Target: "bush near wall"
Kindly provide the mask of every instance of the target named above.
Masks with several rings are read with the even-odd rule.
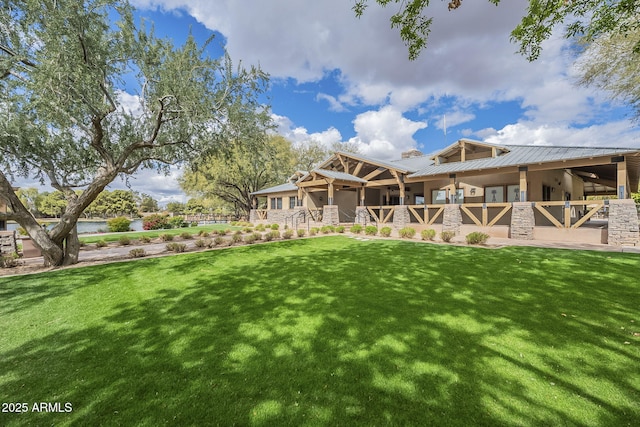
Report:
[[[118,217],[112,218],[107,220],[107,225],[109,232],[125,232],[130,230],[130,226],[131,222],[128,218],[124,217]]]
[[[469,244],[484,244],[488,240],[490,236],[488,234],[481,232],[476,232],[478,231],[470,233],[466,236],[466,242]]]
[[[392,230],[390,227],[386,226],[380,229],[380,235],[384,237],[390,237]]]
[[[436,231],[433,229],[426,229],[421,231],[421,236],[422,240],[430,240],[430,241],[434,240],[434,239],[436,235]]]
[[[362,225],[358,224],[355,224],[350,228],[350,232],[356,234],[357,234],[361,233],[363,229]]]
[[[415,236],[416,232],[416,230],[411,227],[405,227],[399,230],[399,234],[401,238],[412,238]]]
[[[455,236],[455,232],[449,231],[443,231],[440,235],[441,240],[445,242],[450,242]]]
[[[168,223],[168,216],[159,214],[153,214],[147,216],[143,218],[143,230],[156,230],[168,228],[169,224]]]
[[[375,236],[378,232],[378,228],[375,226],[371,225],[365,227],[365,234],[368,235]]]

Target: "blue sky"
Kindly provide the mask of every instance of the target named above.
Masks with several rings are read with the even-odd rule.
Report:
[[[409,61],[397,31],[390,29],[389,16],[394,10],[371,6],[360,19],[355,18],[350,0],[188,0],[132,0],[140,15],[154,22],[157,34],[172,37],[178,46],[190,31],[202,42],[214,31],[217,36],[211,47],[211,55],[219,55],[224,45],[234,61],[248,65],[258,65],[271,76],[271,88],[268,94],[278,132],[296,144],[304,144],[313,139],[329,146],[336,142],[356,143],[363,154],[386,159],[398,158],[402,151],[416,148],[428,154],[464,137],[492,143],[640,147],[640,128],[628,119],[629,111],[623,106],[611,103],[606,94],[595,89],[576,86],[576,58],[570,44],[558,30],[546,43],[541,58],[531,64],[516,52],[517,46],[509,42],[509,34],[526,10],[527,0],[506,0],[497,7],[486,1],[464,2],[458,10],[450,12],[443,1],[432,1],[427,11],[434,19],[428,47],[415,62]],[[162,202],[185,199],[176,182],[180,170],[174,170],[170,177],[158,176],[146,170],[130,181],[134,190],[151,194]],[[121,188],[124,184],[117,180],[110,188]],[[444,136],[443,119],[446,115],[447,132]]]

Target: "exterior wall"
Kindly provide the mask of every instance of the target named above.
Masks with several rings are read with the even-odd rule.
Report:
[[[609,207],[608,243],[614,245],[640,245],[639,218],[635,203],[632,199],[624,199],[622,200],[609,200]]]
[[[355,212],[357,205],[357,200],[358,192],[351,190],[353,191],[336,191],[334,194],[334,204],[339,206],[339,222],[353,222],[355,216]]]
[[[339,224],[339,209],[338,205],[325,205],[323,208],[323,216],[322,221],[323,225],[335,225]]]
[[[514,239],[527,240],[534,240],[533,232],[535,225],[535,218],[533,208],[530,202],[519,202],[513,204],[511,219],[511,230],[510,237]]]

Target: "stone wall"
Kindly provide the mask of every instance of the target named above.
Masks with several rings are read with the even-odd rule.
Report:
[[[444,206],[443,219],[443,224],[442,231],[451,231],[458,235],[460,231],[460,227],[462,224],[462,215],[459,204],[447,204]]]
[[[356,215],[355,220],[354,222],[363,226],[366,226],[370,221],[370,214],[366,206],[358,206],[355,211]]]
[[[534,210],[530,202],[514,202],[512,206],[510,238],[522,240],[533,240],[534,238],[535,217]]]
[[[410,225],[411,221],[411,216],[408,207],[403,205],[398,205],[400,206],[395,206],[393,218],[393,224],[394,228],[399,229],[403,228]]]
[[[613,245],[640,245],[640,240],[639,219],[637,210],[633,199],[622,199],[620,200],[609,200],[608,244]]]
[[[339,209],[338,205],[325,205],[323,208],[323,216],[322,221],[323,225],[339,225]]]
[[[0,231],[0,255],[11,254],[17,252],[16,237],[16,231]]]

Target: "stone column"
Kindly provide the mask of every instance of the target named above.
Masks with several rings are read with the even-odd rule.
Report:
[[[256,223],[258,220],[257,209],[251,209],[250,211],[249,218],[249,222],[252,223]]]
[[[407,206],[403,205],[398,205],[400,206],[395,206],[393,218],[393,224],[394,228],[399,229],[406,227],[410,225],[411,219],[410,213]]]
[[[514,202],[512,206],[512,210],[510,230],[510,236],[512,239],[525,240],[533,240],[533,232],[535,225],[535,218],[533,206],[530,202]]]
[[[620,199],[616,200],[609,200],[608,245],[640,245],[639,218],[635,203],[632,199]]]
[[[457,235],[460,231],[460,227],[462,224],[462,214],[460,209],[460,205],[456,204],[446,204],[444,208],[443,217],[443,227],[442,231],[452,231]]]
[[[16,235],[16,231],[0,231],[0,256],[6,254],[12,254],[17,252]]]
[[[338,205],[324,205],[323,208],[323,212],[322,225],[339,225],[339,209]]]

